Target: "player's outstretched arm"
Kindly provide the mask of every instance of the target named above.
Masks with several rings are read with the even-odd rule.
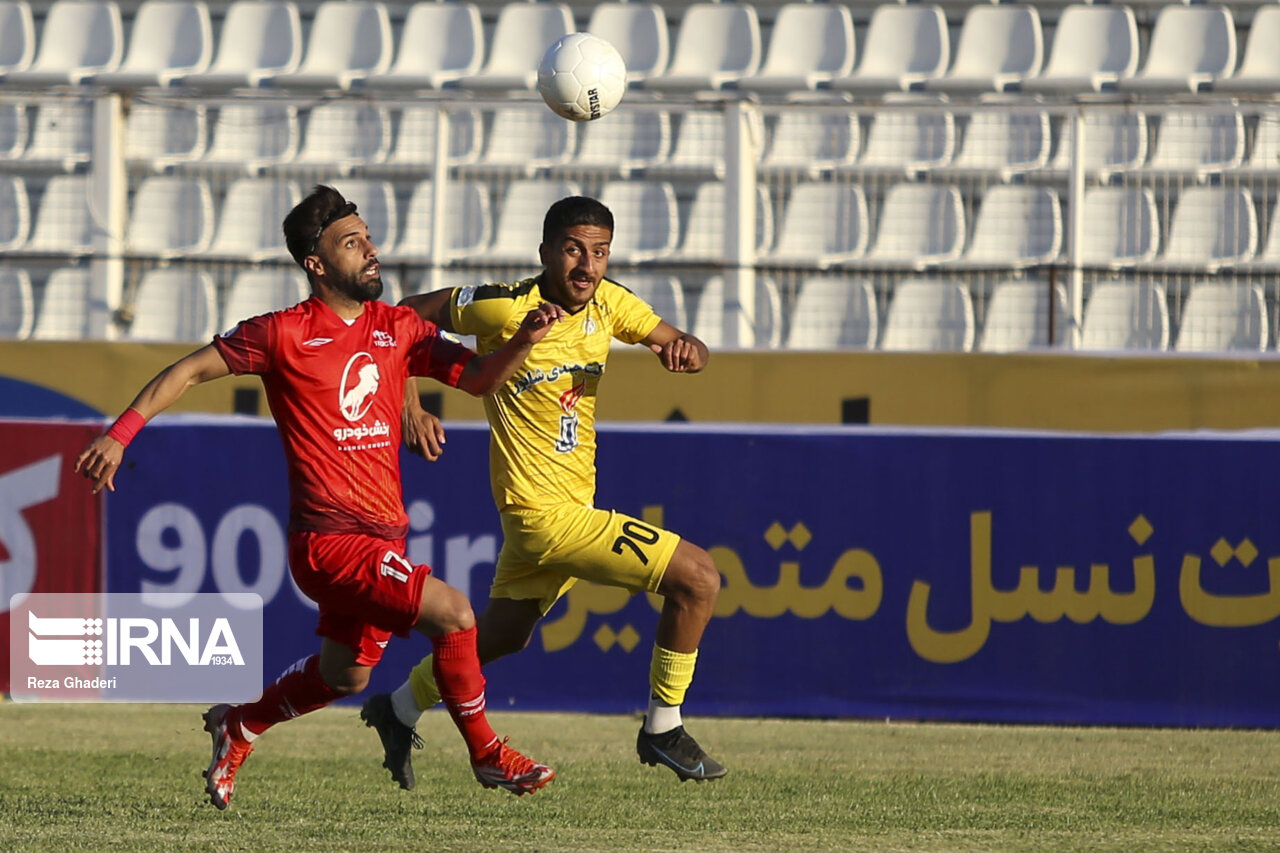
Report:
[[[140,428],[157,414],[172,405],[189,388],[200,383],[228,375],[230,371],[218,350],[212,345],[207,345],[164,369],[145,386],[109,431],[96,439],[80,454],[75,463],[75,470],[93,482],[93,493],[98,493],[104,486],[114,492],[114,476],[122,460],[125,447]]]
[[[673,326],[662,320],[657,327],[643,341],[658,357],[665,369],[671,372],[696,373],[705,367],[709,359],[709,350],[700,339]]]
[[[406,382],[402,412],[402,438],[405,445],[410,451],[432,462],[438,460],[442,454],[445,441],[445,430],[439,418],[423,409],[420,403],[416,381],[412,377]]]
[[[468,363],[459,380],[458,387],[475,396],[485,396],[493,393],[503,386],[523,363],[534,345],[545,337],[553,325],[563,319],[565,313],[563,307],[543,301],[539,306],[528,312],[520,326],[508,341],[499,349],[487,355],[474,358]]]
[[[445,331],[454,332],[450,311],[450,299],[454,288],[447,288],[428,293],[412,295],[404,298],[400,301],[399,305],[413,308],[419,315],[423,319],[433,323]]]

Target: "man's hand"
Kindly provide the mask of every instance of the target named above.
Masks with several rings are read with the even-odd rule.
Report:
[[[441,422],[436,416],[418,407],[411,408],[407,405],[402,412],[402,436],[405,446],[412,452],[431,462],[436,461],[442,455],[445,442],[445,431]]]
[[[664,344],[650,344],[650,348],[659,358],[665,368],[671,372],[679,372],[694,373],[700,371],[705,365],[701,349],[691,341],[682,336],[674,339]]]
[[[75,463],[74,470],[93,481],[92,494],[98,494],[104,486],[110,491],[114,491],[114,475],[121,463],[125,447],[118,441],[104,434],[93,441],[78,457]]]
[[[537,307],[527,313],[519,328],[513,336],[511,340],[532,345],[544,338],[554,324],[564,318],[565,312],[561,306],[547,302],[543,302]]]

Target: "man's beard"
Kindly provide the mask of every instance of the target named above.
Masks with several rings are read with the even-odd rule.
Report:
[[[356,302],[362,303],[379,299],[384,289],[380,274],[374,278],[364,278],[367,267],[354,275],[340,277],[334,284],[336,290]]]

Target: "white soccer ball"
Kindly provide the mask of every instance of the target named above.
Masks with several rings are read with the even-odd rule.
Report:
[[[608,41],[588,33],[579,32],[566,35],[551,45],[545,53],[538,71],[538,90],[550,108],[559,115],[572,121],[586,121],[600,118],[614,109],[622,98],[627,85],[625,64],[619,52]]]

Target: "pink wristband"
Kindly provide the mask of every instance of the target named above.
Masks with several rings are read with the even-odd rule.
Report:
[[[146,422],[145,418],[136,410],[129,408],[118,417],[106,435],[127,447]]]

